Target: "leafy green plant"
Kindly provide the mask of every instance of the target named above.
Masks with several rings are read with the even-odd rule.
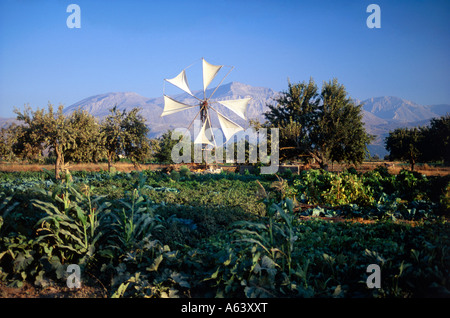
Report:
[[[289,290],[295,288],[291,281],[291,275],[293,271],[293,264],[292,253],[294,249],[294,243],[298,238],[295,232],[294,224],[293,205],[291,200],[287,199],[279,204],[268,202],[267,223],[240,221],[234,223],[232,233],[235,238],[225,254],[217,258],[222,262],[217,269],[207,280],[214,280],[220,284],[224,283],[226,288],[217,290],[220,295],[239,295],[239,289],[248,297],[273,297],[278,294],[278,287],[283,287]]]
[[[112,295],[113,298],[127,297],[161,298],[174,297],[178,297],[179,288],[189,288],[190,284],[184,275],[168,268],[161,270],[159,269],[163,261],[169,262],[177,257],[177,253],[170,251],[170,248],[157,240],[150,240],[146,237],[136,245],[134,250],[130,250],[123,259],[122,265],[126,268],[127,272],[121,267],[122,277],[113,284],[114,293]]]
[[[0,233],[2,233],[2,227],[5,221],[4,220],[9,216],[7,215],[16,208],[19,204],[19,202],[10,202],[13,200],[13,196],[10,196],[4,197],[4,192],[3,194],[2,192],[0,197],[2,201],[0,204],[0,213],[2,214],[0,217]]]
[[[110,247],[122,254],[129,250],[134,248],[140,241],[151,238],[154,232],[162,228],[161,221],[158,216],[154,214],[153,201],[149,200],[146,196],[141,195],[139,190],[135,189],[131,194],[130,202],[124,199],[119,200],[120,206],[114,210],[113,215],[116,221],[113,233]]]
[[[175,170],[172,170],[170,173],[170,175],[171,179],[175,181],[179,181],[180,179],[180,172]]]
[[[373,199],[370,187],[364,185],[358,175],[349,173],[342,173],[340,174],[334,174],[331,179],[330,183],[331,187],[328,191],[323,193],[322,196],[325,200],[324,202],[332,206],[350,204],[369,205],[373,203]]]
[[[92,188],[87,186],[83,187],[84,194],[78,192],[69,181],[57,187],[53,192],[47,191],[42,191],[43,194],[47,195],[47,201],[34,199],[32,205],[48,214],[37,222],[39,236],[38,241],[51,239],[61,252],[61,261],[69,260],[76,256],[80,257],[79,262],[83,263],[88,258],[93,257],[96,251],[96,243],[103,234],[100,228],[100,223],[103,217],[107,216],[111,203],[107,202],[102,202],[103,196],[92,198],[91,194]]]
[[[450,183],[446,186],[445,191],[441,196],[440,198],[440,202],[444,208],[448,211],[450,211]]]
[[[189,168],[187,166],[183,165],[184,166],[181,166],[179,170],[180,176],[180,177],[185,178],[189,178],[191,176],[191,172]]]

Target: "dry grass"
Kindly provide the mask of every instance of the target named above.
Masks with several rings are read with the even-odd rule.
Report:
[[[0,171],[9,172],[19,172],[30,171],[42,171],[43,168],[52,171],[54,170],[54,165],[27,164],[9,163],[0,163]],[[107,163],[101,163],[97,164],[93,163],[86,163],[84,164],[76,164],[70,165],[69,170],[74,171],[98,171],[107,170]],[[133,164],[123,163],[118,163],[114,165],[117,171],[129,172],[137,169]]]
[[[177,169],[184,165],[189,166],[191,170],[199,166],[198,164],[176,164],[172,165],[156,164],[143,164],[136,166],[131,163],[118,163],[112,164],[116,171],[126,172],[146,170],[155,170],[167,168]],[[0,165],[0,171],[7,172],[15,172],[38,171],[42,171],[43,168],[50,171],[54,171],[54,165],[32,164],[10,163],[6,163],[2,162]],[[81,163],[79,164],[72,164],[68,167],[70,171],[107,171],[108,167],[107,163]]]
[[[366,162],[355,168],[360,172],[365,172],[370,171],[376,168],[381,165],[382,166],[386,166],[390,174],[398,174],[401,170],[405,169],[409,170],[409,166],[398,162],[388,162],[382,161],[384,162]],[[415,171],[428,176],[444,176],[450,174],[450,167],[434,167],[427,164],[417,165],[416,164]],[[341,165],[335,164],[331,170],[334,171],[343,171],[351,166],[345,165]]]
[[[175,165],[153,164],[143,164],[138,167],[130,163],[115,163],[113,166],[117,171],[126,172],[145,170],[149,169],[152,170],[162,169],[170,167],[176,169],[183,165],[188,165],[192,170],[200,168],[198,164],[182,164]],[[42,168],[52,171],[54,170],[54,165],[27,164],[13,163],[0,163],[0,171],[6,172],[29,171],[42,171]],[[394,162],[367,162],[355,168],[360,172],[366,172],[372,170],[381,165],[387,165],[389,173],[398,174],[403,169],[408,168],[407,166]],[[450,167],[433,167],[425,164],[416,166],[416,171],[429,176],[444,176],[450,174]],[[69,170],[74,171],[107,171],[107,163],[82,163],[70,165]],[[334,171],[338,172],[351,167],[347,165],[340,165],[336,164],[330,167],[330,171]],[[223,167],[223,169],[232,171],[236,169],[236,167]],[[318,166],[311,165],[307,168],[318,168]]]
[[[422,174],[429,176],[445,176],[450,174],[450,167],[433,167],[426,169],[421,168],[423,167],[419,167],[414,170]],[[388,171],[393,174],[397,174],[404,168],[399,167],[395,167],[393,168],[389,168]]]

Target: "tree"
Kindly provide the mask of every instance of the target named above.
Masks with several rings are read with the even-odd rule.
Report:
[[[19,129],[18,127],[21,127],[15,124],[11,124],[7,127],[2,127],[0,131],[0,159],[2,160],[11,161],[15,159],[15,154],[13,150],[13,146],[17,141]]]
[[[123,150],[126,157],[132,160],[132,162],[136,165],[137,163],[142,161],[149,156],[150,150],[150,141],[148,137],[149,129],[145,123],[145,119],[139,114],[140,108],[133,108],[129,113],[124,116],[121,126],[123,133],[124,131],[123,146]]]
[[[36,149],[41,150],[47,148],[55,153],[56,157],[55,166],[55,177],[59,179],[59,174],[64,166],[64,154],[66,150],[74,147],[75,139],[76,135],[72,125],[63,113],[63,105],[59,106],[57,112],[54,112],[53,105],[49,103],[47,112],[43,109],[39,109],[33,112],[30,107],[26,107],[23,113],[16,109],[14,111],[17,115],[17,120],[22,121],[26,124],[21,127],[15,148],[21,156],[30,158],[36,155]]]
[[[288,80],[288,89],[275,99],[276,105],[267,105],[270,110],[264,114],[267,120],[266,127],[276,127],[280,129],[279,137],[280,149],[280,155],[282,159],[299,157],[299,155],[308,156],[311,149],[312,143],[311,136],[313,127],[317,124],[318,118],[318,110],[320,99],[317,86],[311,77],[308,83],[302,82],[303,83],[293,84]]]
[[[10,135],[13,140],[11,148],[16,157],[21,160],[37,160],[41,159],[44,148],[44,140],[41,133],[36,128],[37,124],[33,119],[33,117],[42,118],[44,110],[38,110],[33,114],[31,114],[31,108],[27,104],[22,115],[16,108],[14,111],[22,121],[22,123],[18,125],[13,124],[8,129]]]
[[[344,86],[335,79],[324,83],[320,95],[314,82],[311,78],[308,83],[289,84],[288,91],[282,93],[280,97],[276,99],[277,105],[268,105],[270,110],[265,113],[267,127],[278,127],[280,131],[280,157],[285,158],[297,158],[302,156],[308,159],[314,158],[322,168],[327,168],[329,161],[360,163],[365,158],[367,151],[367,144],[374,138],[366,133],[362,119],[361,105],[356,105],[348,95]]]
[[[172,163],[172,149],[176,146],[184,136],[180,136],[177,141],[177,139],[172,139],[173,130],[169,130],[164,133],[158,138],[152,141],[152,149],[154,158],[160,163]],[[191,149],[191,160],[193,155],[193,149]]]
[[[73,146],[65,152],[65,161],[82,162],[96,162],[106,156],[104,145],[104,136],[101,132],[99,122],[95,117],[84,110],[76,110],[68,118],[70,125],[75,133]]]
[[[427,161],[444,161],[444,163],[448,165],[450,162],[450,115],[448,114],[439,118],[435,118],[431,119],[430,125],[422,129],[423,136],[422,141],[419,146],[421,150],[422,155],[420,160]]]
[[[114,108],[110,109],[110,113],[101,124],[101,132],[104,136],[104,142],[103,144],[106,152],[108,164],[108,171],[110,171],[113,161],[121,154],[122,148],[123,133],[121,129],[121,125],[123,118],[125,114],[120,112],[115,106]]]
[[[329,161],[353,163],[361,163],[368,153],[367,146],[374,137],[366,133],[363,122],[362,105],[356,105],[348,95],[343,85],[338,83],[337,78],[324,83],[321,93],[321,104],[319,108],[317,125],[314,126],[312,136],[313,147],[311,154],[319,163],[323,167]]]
[[[140,108],[134,108],[127,114],[126,110],[119,111],[116,106],[110,109],[110,113],[101,124],[101,132],[108,161],[108,171],[110,171],[112,164],[119,155],[124,155],[131,159],[135,164],[146,157],[149,153],[150,149],[150,142],[147,136],[149,131],[142,116],[138,114]]]
[[[419,128],[416,127],[412,128],[396,128],[393,132],[389,132],[389,135],[385,139],[385,146],[389,153],[389,160],[404,160],[409,162],[411,167],[411,171],[414,171],[415,164],[419,158],[421,158],[422,153],[420,149],[420,145],[422,142],[423,134],[423,130]]]
[[[428,126],[423,127],[405,128],[400,128],[396,129],[385,138],[386,149],[390,152],[389,159],[394,160],[404,160],[409,162],[413,171],[416,162],[444,161],[447,165],[450,161],[450,115],[447,114],[439,118],[433,118]]]

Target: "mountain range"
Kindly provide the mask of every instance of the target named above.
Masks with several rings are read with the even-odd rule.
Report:
[[[428,105],[421,105],[398,97],[388,96],[383,96],[360,100],[353,100],[358,104],[363,104],[363,119],[367,132],[377,136],[369,147],[370,155],[377,155],[382,158],[388,153],[384,147],[384,139],[392,129],[400,127],[411,127],[428,124],[430,119],[450,113],[450,104]],[[119,110],[130,110],[134,107],[141,107],[141,113],[150,129],[150,138],[156,137],[170,129],[187,127],[197,114],[198,109],[194,108],[166,116],[160,117],[164,107],[164,97],[148,98],[133,92],[112,92],[89,97],[65,108],[64,113],[69,114],[77,109],[85,110],[99,118],[103,118],[109,114],[109,109],[116,105]],[[275,98],[279,93],[269,88],[261,87],[255,87],[237,82],[231,82],[214,89],[206,90],[206,96],[210,96],[214,91],[213,100],[225,100],[252,97],[247,109],[247,118],[256,120],[264,121],[264,112],[268,111],[267,103],[273,104]],[[215,107],[224,115],[245,128],[249,127],[248,123],[228,109],[220,105]],[[196,98],[184,93],[170,97],[180,102],[192,105],[197,104]],[[211,115],[213,127],[218,125],[217,116]],[[0,127],[13,119],[0,118]],[[203,91],[194,91],[193,94],[199,98],[203,98]]]

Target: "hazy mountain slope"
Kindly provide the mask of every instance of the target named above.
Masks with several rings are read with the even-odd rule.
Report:
[[[382,119],[399,121],[400,122],[412,122],[431,118],[439,116],[438,114],[433,112],[430,107],[419,105],[411,101],[410,101],[396,97],[388,96],[372,98],[363,101],[364,105],[363,108],[370,113]]]

